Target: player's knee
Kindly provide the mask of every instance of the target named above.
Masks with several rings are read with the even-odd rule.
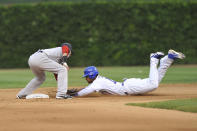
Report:
[[[158,88],[158,85],[155,85],[151,88],[156,89]]]
[[[67,73],[67,68],[66,68],[62,66],[59,70],[58,72],[59,74],[59,72],[64,73],[62,72]]]
[[[152,82],[154,81],[150,82],[151,84],[151,88],[154,89],[158,88],[159,84],[157,81]]]
[[[37,80],[41,83],[43,83],[46,79],[46,77],[44,76],[40,77],[37,77]]]

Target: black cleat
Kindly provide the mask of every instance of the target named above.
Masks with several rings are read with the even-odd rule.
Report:
[[[24,95],[20,96],[18,95],[17,94],[16,99],[26,99],[26,96],[28,95]]]
[[[72,96],[71,96],[67,94],[60,96],[56,96],[56,99],[72,99]]]

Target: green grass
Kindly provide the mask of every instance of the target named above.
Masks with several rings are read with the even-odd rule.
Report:
[[[142,103],[130,103],[126,105],[135,106],[146,107],[153,108],[168,109],[173,110],[177,110],[186,112],[190,112],[197,113],[197,98],[192,98],[192,99],[176,100],[171,100],[162,102],[158,102]]]
[[[123,78],[144,78],[148,77],[149,71],[149,67],[147,66],[134,66],[130,67],[98,67],[100,74],[104,76],[112,79],[121,82]],[[0,88],[23,88],[34,76],[31,71],[30,69],[0,69]],[[188,66],[184,67],[180,67],[172,66],[168,71],[165,77],[162,82],[163,83],[197,83],[197,66],[191,66],[193,67]],[[68,80],[69,82],[69,86],[86,86],[87,84],[84,78],[82,78],[84,68],[71,68],[69,72],[69,76]],[[56,86],[56,82],[54,78],[52,73],[47,72],[46,75],[46,80],[42,86],[43,87],[52,87]]]

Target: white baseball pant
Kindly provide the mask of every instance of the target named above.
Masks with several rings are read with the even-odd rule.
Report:
[[[127,79],[124,83],[126,89],[127,87],[128,92],[126,93],[131,94],[141,94],[145,93],[150,92],[158,88],[159,84],[164,76],[167,70],[173,62],[173,60],[168,58],[168,56],[164,56],[160,61],[160,65],[158,69],[157,67],[159,60],[155,58],[150,58],[150,67],[149,78],[141,79],[137,78],[133,78]]]

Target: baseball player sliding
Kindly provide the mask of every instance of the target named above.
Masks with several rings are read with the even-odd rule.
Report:
[[[67,64],[67,60],[71,55],[72,48],[71,44],[67,43],[63,43],[60,47],[53,48],[40,50],[31,55],[28,61],[30,68],[35,76],[26,86],[26,87],[19,92],[16,97],[19,99],[24,98],[28,95],[30,94],[42,84],[45,80],[45,71],[48,71],[54,73],[55,77],[56,77],[58,89],[57,88],[56,98],[59,99],[63,99],[72,98],[71,96],[67,94],[68,80],[68,72],[69,68]]]
[[[177,52],[173,50],[169,50],[167,55],[162,58],[161,57],[165,54],[161,52],[151,53],[150,58],[150,69],[149,78],[144,79],[134,78],[127,79],[122,82],[117,82],[115,81],[102,76],[98,75],[99,73],[96,67],[92,66],[85,68],[83,77],[86,77],[86,81],[90,84],[85,88],[84,88],[77,92],[76,90],[69,90],[70,95],[77,96],[84,96],[96,91],[97,92],[99,92],[103,94],[122,95],[141,94],[149,92],[154,90],[158,88],[159,84],[164,76],[167,70],[176,58],[177,59],[182,59],[186,57],[183,53]],[[159,62],[160,59],[160,65],[158,69],[157,66]]]

